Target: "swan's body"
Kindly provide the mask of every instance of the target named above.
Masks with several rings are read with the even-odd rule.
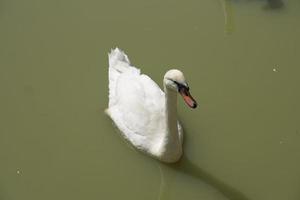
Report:
[[[187,85],[182,73],[178,70],[171,70],[167,72],[164,78],[164,92],[160,89],[158,85],[146,75],[140,73],[140,70],[131,65],[129,60],[126,54],[117,48],[109,53],[109,107],[106,111],[119,129],[124,137],[136,148],[164,162],[175,162],[179,160],[182,154],[183,131],[180,124],[177,120],[177,90],[180,90],[186,101],[191,107],[196,107],[196,103],[189,94]]]

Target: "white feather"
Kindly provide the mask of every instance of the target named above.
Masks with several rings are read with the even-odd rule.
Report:
[[[130,62],[126,54],[118,48],[115,48],[109,54],[109,107],[106,111],[120,130],[123,136],[134,146],[152,156],[166,162],[176,162],[180,157],[182,152],[181,148],[182,142],[182,129],[178,122],[178,137],[180,141],[180,152],[177,153],[176,158],[166,158],[165,153],[167,151],[164,145],[167,139],[166,136],[167,129],[166,124],[166,115],[165,94],[153,80],[146,75],[140,73],[140,70],[130,64]]]

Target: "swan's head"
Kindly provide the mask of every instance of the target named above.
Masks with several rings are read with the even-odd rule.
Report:
[[[172,69],[168,71],[167,71],[164,77],[164,83],[165,87],[172,90],[176,92],[179,92],[188,106],[192,108],[196,108],[197,107],[197,103],[193,98],[189,92],[189,87],[182,72],[176,69]]]

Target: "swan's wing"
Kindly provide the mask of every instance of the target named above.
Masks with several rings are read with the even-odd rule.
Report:
[[[116,89],[116,96],[117,102],[116,106],[118,107],[120,113],[122,113],[122,120],[126,127],[136,134],[140,135],[147,136],[151,133],[156,126],[152,126],[154,125],[156,120],[161,118],[162,114],[163,104],[159,104],[163,102],[161,93],[159,88],[150,78],[145,75],[134,75],[127,73],[123,73],[119,78],[117,82]]]
[[[120,75],[126,72],[133,74],[138,75],[140,74],[140,70],[132,66],[131,65],[127,55],[124,52],[117,48],[113,49],[112,49],[108,56],[109,58],[109,107],[115,105],[117,101],[116,96],[116,88],[117,80],[119,79]]]
[[[130,65],[128,58],[124,53],[115,48],[109,56],[110,61],[109,74],[109,108],[108,113],[126,138],[130,140],[136,146],[144,146],[143,141],[149,140],[149,137],[156,137],[152,134],[158,133],[157,129],[162,131],[163,126],[164,94],[156,83],[147,76],[145,75],[141,75],[138,69]]]

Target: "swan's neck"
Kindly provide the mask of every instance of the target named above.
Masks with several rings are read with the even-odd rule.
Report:
[[[165,96],[165,110],[166,122],[165,120],[166,126],[166,130],[164,139],[163,143],[165,156],[169,158],[170,159],[177,159],[181,156],[182,152],[182,148],[181,143],[179,136],[178,130],[177,119],[177,92],[167,88],[168,87],[164,86]]]
[[[165,88],[165,104],[166,111],[165,109],[166,119],[166,125],[168,133],[169,138],[171,138],[178,139],[178,135],[177,118],[177,93],[167,88]]]

